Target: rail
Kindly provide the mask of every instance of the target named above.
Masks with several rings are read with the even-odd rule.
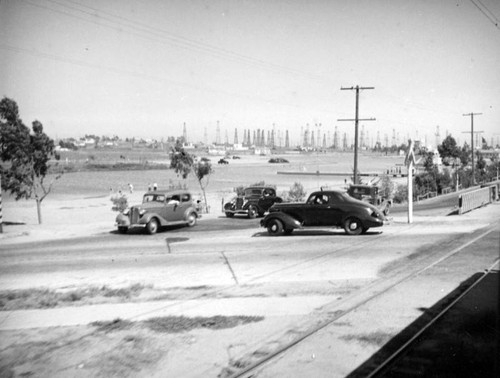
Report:
[[[421,201],[422,200],[432,198],[437,196],[437,192],[433,191],[431,191],[419,196],[418,194],[417,198],[417,202]]]
[[[483,206],[488,204],[492,202],[492,187],[489,186],[459,195],[459,201],[458,205],[459,209],[458,212],[460,215],[472,210]]]

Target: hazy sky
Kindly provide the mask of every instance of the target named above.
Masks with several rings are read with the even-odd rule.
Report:
[[[387,134],[390,141],[394,130],[401,139],[426,135],[432,145],[438,125],[442,140],[448,131],[461,141],[469,140],[470,118],[462,115],[471,112],[484,113],[474,119],[475,130],[483,130],[488,143],[500,133],[500,36],[500,0],[250,0],[246,1],[230,0],[0,0],[0,95],[12,98],[18,103],[23,121],[29,126],[34,119],[41,121],[50,137],[82,136],[86,134],[152,137],[180,136],[185,121],[190,141],[202,141],[207,130],[209,141],[214,141],[217,120],[220,124],[222,139],[226,130],[232,143],[235,127],[241,140],[245,129],[289,130],[293,141],[298,141],[301,128],[321,123],[321,134],[335,131],[353,133],[354,122],[337,122],[337,118],[354,118],[355,92],[339,89],[354,86],[376,87],[360,93],[360,117],[377,120],[362,122],[371,139]]]

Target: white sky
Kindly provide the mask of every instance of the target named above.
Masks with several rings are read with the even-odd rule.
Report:
[[[500,1],[496,0],[231,0],[0,0],[0,96],[10,97],[18,103],[23,121],[28,125],[37,118],[51,137],[82,136],[86,134],[152,137],[180,136],[185,121],[190,141],[202,141],[207,130],[209,141],[215,140],[216,125],[219,120],[222,140],[226,130],[232,143],[235,127],[241,141],[244,129],[289,130],[292,141],[298,142],[301,128],[309,124],[317,135],[315,124],[322,123],[321,134],[335,131],[353,133],[354,122],[337,122],[338,118],[354,118],[355,92],[339,89],[358,85],[376,88],[360,92],[360,118],[377,118],[370,122],[361,122],[371,139],[388,134],[390,141],[394,129],[401,139],[427,136],[429,144],[434,144],[437,125],[443,140],[447,131],[461,142],[470,140],[470,118],[462,115],[471,112],[483,113],[474,118],[474,126],[489,143],[500,135],[500,26],[494,24],[500,17]]]

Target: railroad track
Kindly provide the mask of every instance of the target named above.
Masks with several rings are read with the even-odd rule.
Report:
[[[243,361],[251,360],[249,355],[244,358],[236,359],[232,367],[227,370],[228,374],[220,376],[225,376],[233,378],[248,377],[253,377],[261,368],[265,369],[265,365],[278,358],[289,350],[297,346],[304,341],[355,310],[404,282],[423,273],[462,251],[464,249],[496,230],[492,228],[481,233],[468,242],[445,253],[436,258],[424,258],[415,268],[408,271],[408,265],[403,269],[398,269],[391,274],[378,280],[340,301],[332,302],[331,308],[323,308],[323,313],[333,314],[314,326],[303,332],[292,340],[281,345],[269,353],[253,353],[260,357],[245,366]],[[488,270],[488,273],[498,263],[498,259]],[[374,370],[374,376],[380,376]],[[397,358],[396,354],[391,360]],[[401,350],[402,353],[406,347]],[[411,341],[407,346],[411,345]]]
[[[489,267],[483,273],[480,277],[466,287],[465,290],[440,311],[439,311],[425,324],[423,324],[419,330],[391,354],[376,364],[371,372],[369,367],[364,369],[361,374],[357,373],[351,374],[350,377],[360,376],[372,378],[385,376],[404,377],[431,375],[426,373],[435,366],[437,356],[426,348],[422,348],[418,349],[417,346],[425,340],[427,335],[436,324],[454,309],[475,289],[491,275],[495,267],[498,269],[499,260],[497,260]],[[458,373],[466,375],[465,370]],[[432,335],[427,336],[432,340]],[[491,367],[484,367],[489,370]]]

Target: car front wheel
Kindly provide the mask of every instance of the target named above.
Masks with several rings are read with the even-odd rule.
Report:
[[[118,232],[122,234],[123,234],[127,233],[128,229],[128,227],[127,227],[122,226],[118,227]]]
[[[272,236],[277,236],[282,234],[283,230],[283,224],[280,220],[276,219],[272,219],[268,222],[267,227],[268,233]]]
[[[250,206],[248,209],[248,216],[250,219],[254,219],[257,215],[257,210],[255,206]]]
[[[197,222],[197,218],[195,214],[194,213],[190,213],[187,218],[187,224],[190,228],[191,227],[195,226]]]
[[[159,227],[158,222],[155,218],[153,218],[147,223],[146,228],[147,233],[151,235],[156,233]]]
[[[234,213],[230,212],[225,212],[226,217],[231,218],[233,218],[234,217]]]
[[[357,235],[361,234],[363,230],[363,226],[360,220],[354,217],[349,217],[351,218],[346,219],[344,223],[344,229],[347,235]]]

